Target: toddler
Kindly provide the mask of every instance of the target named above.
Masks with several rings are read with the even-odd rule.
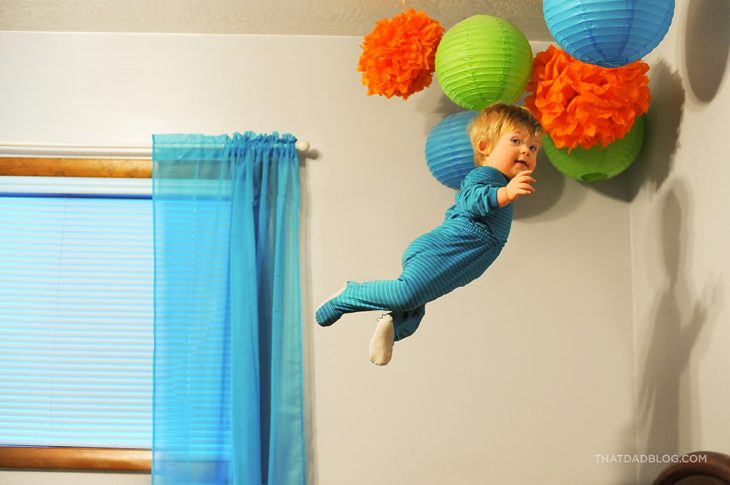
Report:
[[[330,326],[346,313],[373,310],[388,310],[379,319],[370,344],[370,360],[377,365],[385,365],[390,361],[394,342],[409,336],[416,331],[425,313],[425,304],[470,282],[483,274],[496,258],[507,241],[512,221],[512,201],[535,192],[532,174],[537,162],[537,155],[544,133],[540,125],[525,108],[503,104],[495,104],[484,109],[472,120],[467,129],[474,151],[476,167],[465,176],[457,193],[455,203],[446,213],[444,223],[414,240],[402,255],[402,274],[396,280],[383,280],[361,283],[350,281],[335,295],[326,301],[316,310],[315,319],[320,326]]]

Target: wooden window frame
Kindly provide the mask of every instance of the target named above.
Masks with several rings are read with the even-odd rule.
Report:
[[[37,158],[15,157],[0,157],[0,176],[35,176],[58,177],[97,177],[120,178],[152,178],[152,160],[128,159],[82,158]]]
[[[13,469],[81,470],[140,472],[151,472],[152,452],[148,449],[87,448],[69,447],[19,447],[9,446],[0,448],[0,468]]]
[[[151,472],[152,458],[152,451],[148,449],[58,447],[0,446],[0,469],[38,469],[143,472]],[[152,160],[107,158],[50,158],[10,157],[0,156],[0,176],[88,177],[131,178],[152,178]]]

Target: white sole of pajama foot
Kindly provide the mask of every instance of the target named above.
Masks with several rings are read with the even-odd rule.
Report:
[[[369,350],[370,356],[370,361],[374,364],[380,366],[384,366],[388,364],[392,357],[394,342],[394,323],[391,314],[386,314],[379,318],[375,330],[370,342]]]

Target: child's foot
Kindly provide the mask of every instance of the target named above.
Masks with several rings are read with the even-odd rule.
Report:
[[[392,315],[388,313],[383,315],[379,319],[375,331],[370,342],[370,361],[376,365],[381,366],[387,365],[391,361],[394,343],[394,325]]]
[[[346,288],[346,283],[345,285],[318,307],[315,312],[314,317],[316,322],[321,326],[328,326],[333,324],[340,318],[341,314],[334,309],[331,302],[341,294],[343,293]]]

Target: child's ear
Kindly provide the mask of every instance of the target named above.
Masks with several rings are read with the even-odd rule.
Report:
[[[478,142],[477,146],[478,152],[486,157],[490,155],[491,149],[486,140],[482,139],[481,138]]]

